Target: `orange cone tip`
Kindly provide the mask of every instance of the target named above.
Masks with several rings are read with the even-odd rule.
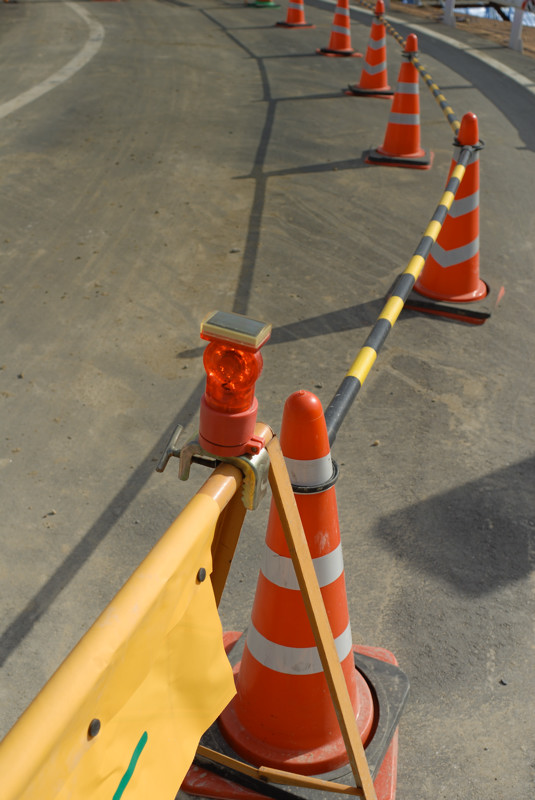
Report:
[[[463,116],[459,130],[457,135],[457,139],[460,146],[472,145],[477,145],[479,141],[478,122],[477,116],[472,112],[468,112]]]
[[[321,401],[312,393],[304,390],[300,390],[290,395],[285,404],[280,436],[282,446],[285,457],[300,460],[309,460],[322,458],[329,455],[330,449],[327,431]]]
[[[416,34],[409,34],[407,37],[404,50],[405,53],[418,53],[418,42]]]

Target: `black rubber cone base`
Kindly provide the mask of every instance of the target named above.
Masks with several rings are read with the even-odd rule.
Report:
[[[315,28],[315,24],[303,23],[292,23],[282,22],[278,22],[274,24],[278,27],[291,28]]]
[[[485,282],[488,289],[487,295],[479,301],[460,303],[452,303],[430,299],[413,290],[409,295],[405,304],[407,309],[442,317],[464,323],[476,325],[483,325],[497,307],[506,292],[502,285],[499,290],[495,291]]]
[[[394,92],[391,87],[380,89],[363,89],[358,86],[358,84],[352,84],[354,85],[349,85],[345,91],[345,94],[350,95],[372,97],[389,97],[393,96]]]
[[[385,155],[374,149],[368,151],[365,158],[365,162],[372,165],[388,166],[418,169],[429,169],[432,165],[434,154],[429,151],[424,151],[424,156],[412,157],[406,157],[389,155]]]
[[[322,55],[333,57],[362,57],[363,54],[353,50],[349,51],[344,51],[334,50],[327,48],[321,48],[316,50],[316,53]]]

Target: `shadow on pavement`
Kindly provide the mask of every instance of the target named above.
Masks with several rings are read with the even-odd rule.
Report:
[[[382,519],[375,533],[385,546],[400,558],[444,580],[466,596],[479,596],[493,591],[527,576],[534,566],[530,561],[535,535],[535,456],[441,495],[437,495]]]

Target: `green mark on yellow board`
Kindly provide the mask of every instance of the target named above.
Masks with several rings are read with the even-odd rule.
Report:
[[[147,743],[148,737],[147,732],[144,732],[141,737],[134,751],[128,767],[120,782],[119,786],[113,796],[113,800],[120,800],[132,776],[142,751]]]

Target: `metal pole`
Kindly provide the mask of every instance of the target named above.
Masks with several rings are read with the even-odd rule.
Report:
[[[515,7],[511,28],[509,47],[510,48],[522,53],[523,49],[522,36],[522,30],[524,10],[524,4],[520,7]]]

